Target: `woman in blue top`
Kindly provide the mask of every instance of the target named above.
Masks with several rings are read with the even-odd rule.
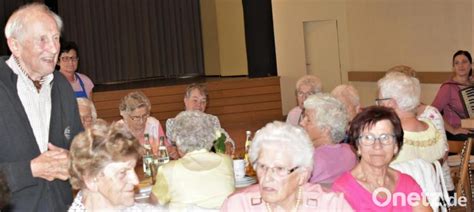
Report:
[[[58,64],[60,71],[67,79],[71,85],[77,97],[91,98],[92,92],[94,85],[90,78],[83,74],[77,72],[79,58],[78,55],[79,54],[77,45],[73,42],[64,42],[61,46],[60,54],[59,57]]]

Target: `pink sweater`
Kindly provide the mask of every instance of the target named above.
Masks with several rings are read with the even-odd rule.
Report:
[[[452,80],[448,80],[442,84],[432,104],[432,106],[436,107],[439,111],[443,113],[443,117],[445,121],[446,121],[455,128],[459,128],[461,125],[461,118],[467,118],[467,114],[465,114],[464,108],[459,92],[461,89],[459,83]]]
[[[330,192],[325,192],[319,184],[308,184],[303,185],[302,195],[302,199],[299,206],[298,211],[353,211],[341,194]],[[235,193],[228,197],[221,208],[221,211],[231,211],[229,212],[237,211],[241,212],[248,211],[266,211],[265,203],[262,198],[259,191],[259,185],[257,184]]]
[[[334,145],[326,145],[318,147],[314,151],[314,166],[311,177],[309,181],[311,183],[327,183],[331,184],[341,175],[345,172],[349,171],[356,165],[357,161],[356,156],[348,144],[336,144]]]

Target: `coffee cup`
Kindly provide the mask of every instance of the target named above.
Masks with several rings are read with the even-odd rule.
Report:
[[[233,161],[234,175],[236,179],[244,178],[245,176],[245,161],[242,159],[234,159]]]

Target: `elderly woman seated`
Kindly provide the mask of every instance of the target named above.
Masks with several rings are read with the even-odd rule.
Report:
[[[160,123],[156,118],[150,116],[151,106],[149,99],[141,91],[135,91],[128,94],[124,97],[122,99],[119,106],[120,114],[123,118],[117,123],[124,123],[128,129],[139,141],[142,146],[145,142],[145,133],[149,136],[151,147],[152,145],[153,152],[157,152],[159,142],[159,138],[162,136],[166,138],[166,136]],[[178,157],[178,155],[175,149],[165,138],[165,144],[167,147],[170,157],[174,159]]]
[[[77,99],[78,107],[82,124],[83,124],[84,129],[88,129],[94,124],[97,119],[97,113],[94,105],[92,101],[87,98],[81,97]]]
[[[187,111],[199,111],[204,113],[206,109],[207,105],[208,94],[206,86],[202,84],[193,83],[187,86],[184,99],[185,109]],[[233,154],[235,149],[235,145],[234,141],[230,138],[229,134],[221,127],[218,117],[208,114],[211,120],[213,127],[218,130],[225,134],[226,138],[225,144],[226,148],[225,153],[229,155]],[[171,118],[166,121],[166,134],[171,141],[171,142],[175,142],[175,139],[172,137],[173,135],[175,118]]]
[[[102,121],[98,121],[95,125],[75,137],[71,145],[70,150],[71,161],[69,169],[71,177],[70,181],[73,187],[80,190],[68,211],[111,211],[128,210],[133,211],[154,210],[161,209],[150,205],[135,204],[134,199],[134,186],[138,184],[138,179],[136,174],[134,168],[142,150],[140,145],[134,136],[129,133],[123,125],[119,124],[113,124],[109,127]]]
[[[152,193],[151,198],[152,202],[158,202],[163,205],[169,203],[170,210],[179,210],[197,206],[197,207],[211,209],[219,209],[226,197],[234,191],[234,174],[232,166],[232,159],[228,156],[224,154],[209,152],[215,139],[215,126],[210,115],[197,111],[183,111],[175,118],[174,123],[173,137],[176,141],[177,147],[181,158],[159,167],[156,182],[152,189]]]
[[[323,183],[330,184],[343,173],[353,168],[356,163],[356,157],[351,147],[347,144],[341,143],[345,136],[345,131],[347,124],[347,115],[343,104],[329,94],[318,94],[308,97],[304,103],[304,114],[300,124],[307,132],[314,146],[314,168],[309,182],[314,183]]]
[[[332,95],[342,103],[343,103],[347,112],[347,117],[349,122],[351,121],[360,110],[360,98],[357,90],[351,85],[350,85],[343,84],[336,87],[331,91],[331,95]]]
[[[349,139],[356,147],[357,153],[361,158],[360,163],[353,169],[349,172],[345,173],[335,181],[332,188],[337,192],[343,192],[346,199],[355,211],[430,211],[431,209],[427,203],[420,200],[424,198],[420,187],[413,178],[389,167],[390,163],[402,147],[404,134],[401,125],[400,120],[394,111],[386,107],[372,106],[365,109],[354,118],[351,124],[349,132]],[[403,199],[395,199],[395,192],[398,198],[405,198]],[[417,198],[410,197],[415,195]]]
[[[447,145],[446,141],[442,135],[431,121],[427,119],[417,119],[416,113],[416,109],[420,102],[420,97],[421,89],[418,79],[399,72],[390,72],[378,81],[379,92],[379,96],[376,100],[377,104],[394,109],[400,119],[404,134],[403,141],[404,145],[400,152],[393,162],[396,163],[410,160],[420,158],[430,162],[440,159],[445,155]]]
[[[259,184],[251,186],[230,196],[223,205],[221,211],[335,211],[351,211],[350,207],[344,199],[342,195],[338,194],[325,192],[319,184],[311,184],[307,182],[313,168],[313,146],[307,134],[300,128],[286,123],[278,122],[274,122],[268,124],[257,132],[251,145],[249,152],[250,161],[257,173],[258,180]]]
[[[297,80],[295,93],[297,98],[297,106],[290,110],[287,116],[286,122],[295,126],[299,125],[300,122],[302,118],[303,104],[307,97],[314,94],[319,93],[320,93],[322,89],[321,80],[317,77],[313,75],[306,75]]]

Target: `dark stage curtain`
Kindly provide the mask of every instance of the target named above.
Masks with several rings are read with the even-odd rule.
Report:
[[[79,71],[91,77],[95,83],[105,83],[127,81],[158,77],[171,78],[185,76],[195,76],[204,74],[199,4],[199,0],[58,0],[58,13],[63,18],[64,24],[63,39],[77,43],[80,51]]]
[[[10,16],[13,12],[14,11],[22,5],[26,4],[33,1],[29,0],[0,0],[0,22],[1,32],[0,51],[0,55],[7,55],[11,54],[8,48],[6,40],[4,33],[4,29],[7,21]]]

